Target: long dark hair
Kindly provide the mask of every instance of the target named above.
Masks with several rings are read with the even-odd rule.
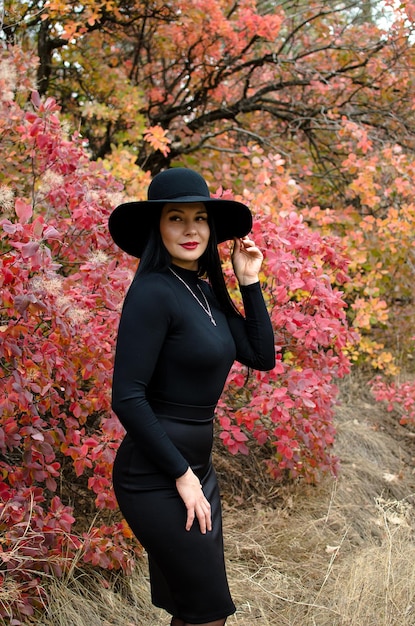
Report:
[[[210,235],[207,247],[199,261],[199,276],[207,278],[210,284],[217,301],[223,312],[228,315],[241,316],[241,315],[232,300],[227,289],[223,273],[217,245],[216,231],[208,213],[208,221],[210,229]],[[163,243],[159,228],[161,209],[154,212],[154,218],[152,222],[147,242],[143,251],[136,274],[137,277],[145,273],[166,271],[171,264],[171,258],[169,253]]]

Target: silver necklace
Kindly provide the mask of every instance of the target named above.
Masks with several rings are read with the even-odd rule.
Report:
[[[176,278],[182,283],[195,299],[208,316],[212,324],[216,327],[216,322],[212,314],[210,306],[205,295],[199,285],[197,286],[203,298],[205,305],[203,304],[192,290],[184,280],[170,267],[168,268]]]

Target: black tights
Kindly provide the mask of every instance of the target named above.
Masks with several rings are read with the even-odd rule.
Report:
[[[197,626],[224,626],[227,618],[221,618],[221,619],[200,624]],[[173,617],[170,626],[192,626],[192,624],[175,617]]]

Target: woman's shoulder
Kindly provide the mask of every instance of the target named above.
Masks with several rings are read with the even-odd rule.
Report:
[[[135,276],[131,284],[131,288],[150,288],[151,286],[162,287],[166,288],[169,283],[169,273],[166,271],[151,271],[153,272],[137,273]]]
[[[165,301],[166,297],[171,295],[172,289],[170,277],[167,272],[148,272],[141,274],[137,274],[130,286],[126,297],[126,301],[137,300],[141,302],[146,299],[152,302],[159,301],[160,303]]]

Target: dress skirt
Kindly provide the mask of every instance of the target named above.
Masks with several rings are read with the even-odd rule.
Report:
[[[213,438],[213,407],[194,407],[156,403],[153,407],[167,434],[186,459],[201,482],[204,493],[211,506],[212,530],[202,534],[196,518],[190,531],[185,530],[187,514],[186,508],[177,491],[174,479],[159,471],[156,461],[145,456],[145,452],[127,434],[121,444],[114,464],[113,479],[115,493],[121,511],[134,534],[148,553],[152,603],[188,623],[199,624],[224,618],[235,612],[235,606],[231,598],[225,570],[220,495],[217,480],[211,461],[211,454]]]

